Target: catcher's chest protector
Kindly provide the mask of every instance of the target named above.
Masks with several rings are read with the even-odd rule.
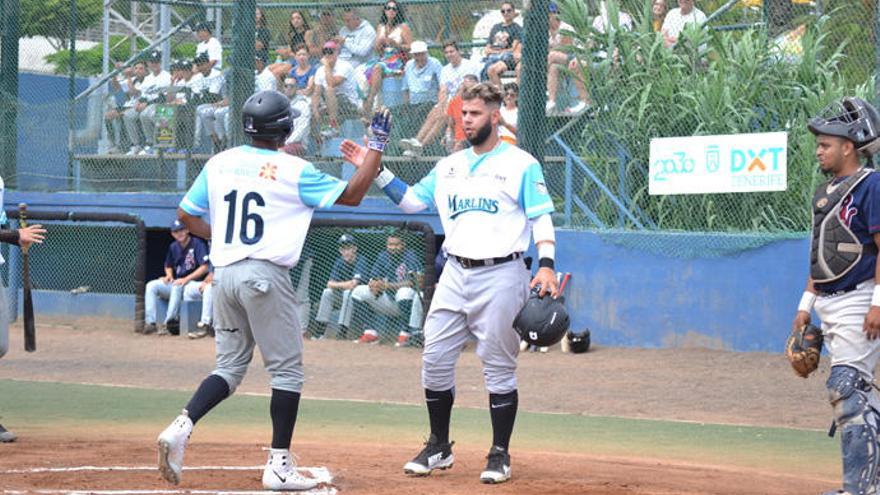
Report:
[[[830,181],[819,186],[814,194],[812,206],[813,213],[811,255],[811,276],[814,282],[825,283],[834,281],[844,276],[858,263],[862,256],[863,246],[847,224],[841,220],[840,211],[843,201],[856,186],[872,173],[872,169],[863,168],[834,187]]]

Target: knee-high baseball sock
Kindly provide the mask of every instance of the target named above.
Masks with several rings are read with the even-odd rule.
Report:
[[[491,420],[493,428],[493,445],[508,449],[510,439],[513,429],[518,406],[518,394],[517,389],[505,394],[489,394]]]
[[[451,412],[454,400],[454,388],[444,391],[433,391],[425,388],[426,405],[428,410],[431,432],[437,439],[439,443],[449,443],[449,429],[451,416]]]
[[[272,395],[270,405],[270,413],[273,425],[273,435],[271,447],[274,449],[289,449],[297,417],[300,398],[300,393],[276,389],[272,389]]]
[[[230,389],[228,384],[225,379],[217,375],[211,374],[203,380],[199,387],[186,406],[186,410],[190,418],[194,424],[212,409],[230,395]]]

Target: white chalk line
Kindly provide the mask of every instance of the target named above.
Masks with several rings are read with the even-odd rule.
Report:
[[[69,494],[120,495],[185,494],[226,495],[271,494],[279,493],[274,491],[185,490],[161,489],[139,490],[82,490],[60,489],[39,489],[35,490],[4,490],[0,493],[7,495],[16,495],[28,493],[35,493],[47,495]],[[73,466],[71,467],[53,467],[1,470],[0,474],[27,474],[77,472],[108,472],[157,471],[157,466]],[[263,464],[258,466],[185,466],[183,471],[252,471],[265,469]],[[298,467],[299,471],[307,473],[320,484],[330,485],[333,479],[329,469],[325,467]],[[305,495],[337,495],[337,489],[332,486],[325,486],[310,490],[297,492]]]

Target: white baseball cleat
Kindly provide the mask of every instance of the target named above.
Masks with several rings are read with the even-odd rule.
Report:
[[[185,414],[181,414],[160,434],[157,441],[158,445],[158,461],[160,473],[165,480],[176,485],[180,483],[184,457],[186,447],[193,428],[192,420]]]
[[[506,450],[497,446],[493,446],[490,451],[487,457],[488,461],[485,469],[480,476],[481,483],[493,484],[502,483],[510,479],[511,472],[510,463],[510,457]]]
[[[308,490],[317,486],[318,482],[312,478],[308,478],[299,473],[296,465],[290,453],[287,449],[270,449],[269,459],[263,473],[262,481],[265,489],[276,491],[289,490]]]

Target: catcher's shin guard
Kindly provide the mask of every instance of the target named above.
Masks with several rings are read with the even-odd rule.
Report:
[[[876,493],[877,487],[878,462],[880,458],[878,451],[878,428],[880,417],[870,396],[873,392],[870,383],[863,379],[858,370],[848,366],[834,366],[826,383],[829,393],[829,398],[833,408],[835,425],[841,432],[841,448],[843,460],[843,491],[855,495],[872,495]]]

